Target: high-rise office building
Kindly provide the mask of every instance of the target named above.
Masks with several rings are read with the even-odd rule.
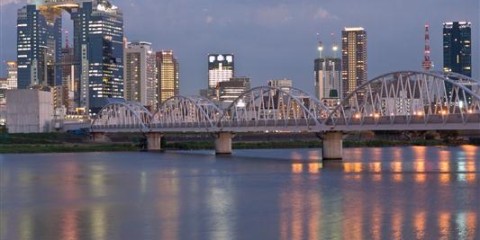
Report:
[[[160,51],[156,53],[157,74],[157,78],[158,92],[157,91],[158,99],[158,104],[162,103],[169,98],[174,96],[179,95],[179,65],[174,55],[172,49],[167,51]]]
[[[443,25],[443,67],[444,71],[449,72],[453,72],[465,75],[471,77],[472,73],[471,48],[472,50],[471,35],[471,22],[444,22]]]
[[[367,35],[365,29],[360,27],[353,28],[345,28],[342,32],[342,79],[343,97],[347,97],[351,93],[359,86],[367,81]],[[363,101],[363,96],[362,92],[359,92],[359,101]]]
[[[208,57],[208,96],[215,99],[216,95],[215,92],[219,82],[229,81],[234,75],[234,54],[209,54]]]
[[[62,22],[61,15],[55,15],[33,4],[28,4],[17,11],[17,52],[18,74],[18,89],[26,89],[38,85],[48,86],[61,85],[61,68],[54,64],[59,61],[61,57],[61,34]]]
[[[229,103],[230,104],[236,99],[242,95],[242,94],[250,89],[250,78],[246,77],[236,77],[232,78],[228,81],[219,82],[218,85],[218,96],[219,102],[223,103],[223,107],[228,107]]]
[[[66,44],[64,48],[62,48],[62,58],[61,62],[62,68],[62,103],[66,108],[67,112],[71,113],[75,113],[75,108],[80,107],[75,103],[78,103],[78,96],[75,102],[75,93],[79,91],[79,81],[75,77],[75,67],[76,67],[75,63],[74,48],[70,47],[68,40],[68,36],[66,39]]]
[[[94,115],[108,102],[108,98],[123,98],[123,16],[119,9],[106,0],[67,1],[45,0],[35,4],[29,4],[18,10],[17,31],[17,53],[19,88],[25,88],[36,85],[45,85],[56,86],[62,84],[62,65],[58,64],[61,60],[61,35],[62,9],[69,13],[73,21],[74,35],[74,44],[75,80],[79,82],[75,98],[78,106],[88,113]]]
[[[315,59],[314,64],[315,88],[316,97],[320,100],[326,98],[341,98],[341,63],[341,59],[339,58],[325,57],[327,58],[319,58]]]
[[[18,73],[17,62],[15,61],[7,61],[7,83],[8,89],[12,90],[13,89],[17,89],[18,85]]]
[[[156,107],[157,102],[156,95],[156,89],[155,52],[152,50],[151,43],[145,42],[133,42],[127,44],[125,51],[125,88],[124,92],[126,100],[140,102],[143,106]]]
[[[79,2],[79,7],[72,10],[71,17],[74,23],[74,50],[75,60],[79,65],[79,69],[76,73],[79,80],[79,106],[88,109],[89,114],[94,115],[107,103],[109,98],[124,98],[123,57],[123,14],[118,8],[106,0],[92,0]]]
[[[289,79],[285,78],[284,79],[280,79],[270,80],[268,82],[268,86],[272,87],[279,88],[285,91],[289,91],[292,86],[293,88],[293,81]]]

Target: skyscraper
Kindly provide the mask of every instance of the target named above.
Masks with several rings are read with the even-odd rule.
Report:
[[[157,74],[158,96],[158,104],[162,103],[169,98],[175,96],[179,94],[179,65],[174,55],[172,49],[167,51],[160,51],[156,53]]]
[[[86,109],[89,114],[94,115],[107,103],[109,98],[124,98],[123,75],[123,15],[121,11],[107,0],[92,0],[79,2],[78,8],[72,8],[71,17],[74,23],[74,50],[75,60],[79,65],[76,78],[80,80],[78,96],[79,106]]]
[[[45,0],[35,4],[29,4],[18,10],[17,29],[17,53],[19,88],[26,88],[39,84],[43,85],[56,86],[62,84],[62,71],[61,58],[62,53],[61,45],[62,9],[70,13],[74,29],[74,44],[75,80],[79,82],[75,98],[78,107],[82,108],[90,114],[95,114],[106,104],[108,98],[123,98],[123,16],[119,9],[106,0],[69,1]]]
[[[215,98],[216,94],[215,95],[215,90],[218,86],[216,85],[220,82],[229,81],[234,75],[234,58],[233,54],[209,54],[208,57],[208,94],[211,98]]]
[[[354,28],[345,28],[342,32],[342,77],[343,97],[347,97],[351,93],[360,85],[367,81],[367,35],[365,30],[359,26]],[[362,94],[360,91],[359,96],[359,101],[362,101]]]
[[[157,102],[156,95],[156,87],[155,54],[151,47],[151,43],[145,42],[133,42],[127,44],[125,51],[126,58],[125,59],[125,90],[124,92],[126,101],[127,100],[140,102],[143,106],[156,107]]]
[[[66,44],[64,48],[62,48],[62,58],[61,62],[62,68],[62,101],[68,112],[74,112],[76,107],[80,107],[76,104],[79,101],[75,101],[75,93],[79,92],[79,83],[78,79],[75,79],[75,69],[76,65],[75,62],[74,49],[69,45],[68,36],[66,38]]]
[[[334,57],[322,57],[323,46],[320,42],[318,48],[319,54],[319,58],[314,60],[314,66],[315,88],[316,97],[321,100],[327,98],[341,98],[341,66],[341,59],[336,58],[336,51],[339,49],[335,43],[332,48],[334,55]]]
[[[61,84],[61,67],[54,65],[61,59],[61,30],[62,26],[61,15],[55,15],[42,10],[34,4],[28,4],[17,11],[17,52],[18,74],[18,89],[26,89],[35,85],[52,86]]]
[[[218,85],[218,99],[224,108],[228,107],[232,102],[242,95],[242,94],[250,89],[250,78],[246,77],[236,77],[232,78],[228,81],[219,82]]]
[[[471,77],[472,73],[471,48],[471,22],[444,22],[443,25],[443,65],[444,71],[449,72],[453,72],[465,75]]]

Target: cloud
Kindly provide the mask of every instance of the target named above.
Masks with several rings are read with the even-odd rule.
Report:
[[[325,9],[320,7],[320,8],[317,9],[313,16],[313,19],[317,20],[320,19],[338,19],[338,17],[332,14],[328,11]]]
[[[270,7],[266,7],[259,9],[256,13],[256,19],[260,24],[265,25],[276,25],[279,23],[285,23],[290,22],[293,18],[291,11],[291,9],[287,6],[283,4],[281,4],[276,6]]]
[[[214,19],[212,16],[206,16],[205,21],[208,25],[209,24],[213,23]]]
[[[27,2],[24,0],[1,0],[0,2],[0,6],[11,4],[17,4],[23,2]]]

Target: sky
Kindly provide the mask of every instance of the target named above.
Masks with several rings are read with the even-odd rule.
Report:
[[[198,90],[207,86],[207,54],[212,53],[233,53],[235,57],[235,75],[251,77],[252,86],[265,85],[268,80],[287,78],[293,80],[293,86],[314,94],[313,60],[319,55],[316,50],[318,41],[322,41],[327,48],[335,42],[341,45],[341,32],[344,27],[364,27],[367,33],[367,45],[368,79],[393,71],[402,70],[420,70],[423,58],[425,22],[430,24],[431,56],[436,70],[441,70],[443,65],[442,38],[442,23],[446,21],[472,21],[472,38],[473,77],[480,80],[480,35],[479,31],[480,19],[480,0],[285,0],[110,0],[113,4],[121,8],[124,14],[125,35],[129,41],[144,41],[151,42],[155,50],[173,50],[180,64],[180,95],[198,95]],[[26,0],[0,0],[0,61],[16,59],[16,10],[26,3]],[[72,22],[68,20],[63,25],[71,28]],[[5,71],[3,65],[0,69],[0,76]]]

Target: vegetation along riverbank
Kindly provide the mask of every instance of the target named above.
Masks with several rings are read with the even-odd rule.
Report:
[[[0,135],[0,153],[30,153],[53,152],[90,152],[113,151],[139,151],[145,148],[145,137],[141,134],[117,134],[109,136],[109,141],[102,143],[93,143],[88,134],[56,133],[28,134],[8,134],[4,133]],[[343,143],[345,147],[379,147],[402,146],[417,145],[424,146],[469,144],[480,145],[480,138],[474,138],[428,137],[404,136],[400,135],[387,137],[377,133],[376,135],[365,133],[360,133],[356,135],[347,135]],[[288,148],[321,148],[322,143],[316,134],[295,133],[297,134],[275,134],[271,135],[259,134],[239,134],[234,138],[233,145],[234,149]],[[171,150],[189,150],[214,149],[214,141],[213,136],[207,134],[203,135],[184,135],[180,137],[168,134],[163,138],[162,145],[162,149]],[[455,135],[450,132],[449,136]]]

